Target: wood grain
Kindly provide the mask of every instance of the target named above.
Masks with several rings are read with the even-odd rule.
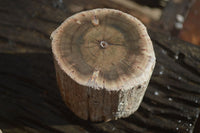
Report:
[[[192,45],[164,35],[150,32],[150,34],[154,43],[157,59],[157,63],[153,77],[148,88],[141,106],[137,112],[128,118],[106,123],[92,123],[81,120],[74,115],[63,103],[56,84],[55,73],[51,54],[39,54],[35,53],[29,54],[1,54],[0,58],[1,62],[0,63],[1,69],[0,74],[1,78],[0,83],[0,104],[2,107],[0,113],[0,127],[4,133],[33,132],[73,132],[77,133],[82,132],[102,132],[106,133],[119,132],[136,132],[169,133],[182,133],[193,132],[196,121],[199,116],[200,97],[199,64],[199,55],[200,49]]]
[[[200,98],[200,62],[199,58],[200,48],[193,45],[161,33],[149,31],[154,44],[157,60],[157,64],[145,96],[143,101],[138,111],[133,115],[128,118],[115,121],[111,121],[107,123],[91,123],[80,119],[74,115],[65,105],[60,96],[56,83],[55,72],[50,47],[50,42],[49,38],[50,34],[65,18],[78,11],[100,7],[113,7],[125,11],[128,9],[107,3],[107,4],[95,1],[88,4],[87,1],[67,1],[63,0],[63,4],[59,4],[57,0],[34,0],[30,1],[18,0],[13,1],[9,0],[0,0],[0,30],[0,62],[0,128],[3,133],[89,133],[130,133],[134,132],[139,133],[186,133],[190,132],[199,133],[199,128],[197,120],[199,116]],[[79,5],[75,12],[69,9],[70,5]]]
[[[118,10],[102,8],[100,8],[78,13],[68,18],[51,34],[52,42],[52,48],[59,87],[61,91],[63,99],[71,110],[81,118],[86,120],[88,119],[92,121],[107,121],[124,117],[127,117],[137,110],[142,100],[154,68],[155,64],[155,54],[153,48],[152,43],[144,25],[139,20],[132,16]]]

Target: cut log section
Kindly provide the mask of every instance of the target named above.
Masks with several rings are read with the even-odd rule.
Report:
[[[52,41],[52,49],[54,56],[54,60],[58,84],[63,98],[66,104],[76,115],[85,120],[98,121],[107,121],[123,117],[127,117],[138,109],[145,92],[155,65],[155,56],[152,43],[144,25],[136,18],[130,15],[114,9],[95,9],[93,10],[81,12],[70,17],[63,22],[51,35]]]

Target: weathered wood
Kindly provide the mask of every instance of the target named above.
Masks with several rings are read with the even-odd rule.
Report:
[[[66,19],[51,35],[52,41],[52,49],[54,56],[57,79],[61,94],[66,104],[76,115],[85,120],[98,121],[109,121],[111,120],[129,116],[137,110],[142,100],[147,87],[155,65],[155,54],[153,48],[152,43],[144,25],[134,17],[118,10],[103,8],[105,9],[96,9],[78,13]]]
[[[148,88],[141,106],[137,112],[128,118],[106,123],[90,123],[79,119],[68,109],[62,101],[56,84],[55,73],[51,54],[39,54],[35,53],[29,54],[0,54],[0,77],[0,106],[2,107],[0,111],[0,127],[4,133],[15,132],[65,132],[73,132],[77,133],[82,132],[104,132],[108,133],[115,132],[135,132],[174,133],[179,132],[183,133],[192,132],[197,119],[199,115],[200,97],[199,58],[200,48],[173,38],[152,32],[150,32],[154,45],[157,58],[157,63],[153,77]]]
[[[19,0],[0,0],[0,53],[0,129],[5,133],[68,133],[95,133],[130,133],[134,132],[139,133],[186,133],[190,132],[199,133],[199,122],[196,122],[199,116],[200,98],[200,54],[200,48],[160,33],[153,32],[149,32],[154,44],[157,60],[156,68],[146,94],[139,110],[133,115],[128,118],[106,123],[92,123],[85,121],[79,119],[67,108],[62,100],[57,87],[52,57],[50,50],[50,42],[49,37],[51,32],[67,17],[73,13],[81,10],[99,7],[111,7],[126,10],[118,6],[110,4],[102,4],[101,1],[69,1],[63,0],[63,4],[59,4],[59,0],[33,0],[29,1]],[[76,7],[73,12],[68,8],[72,5]],[[28,54],[24,52],[33,52]]]

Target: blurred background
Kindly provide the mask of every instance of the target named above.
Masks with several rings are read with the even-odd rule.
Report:
[[[121,10],[130,14],[138,18],[150,29],[156,31],[162,32],[179,38],[183,40],[187,41],[196,45],[200,45],[200,24],[199,26],[200,18],[200,0],[133,0],[0,0],[0,52],[23,52],[44,51],[48,51],[50,48],[50,42],[49,37],[51,32],[68,17],[75,13],[85,10],[96,8],[112,8]]]

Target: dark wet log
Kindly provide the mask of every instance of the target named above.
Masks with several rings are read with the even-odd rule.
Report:
[[[103,132],[107,133],[116,132],[135,132],[174,133],[182,132],[183,133],[192,132],[200,112],[200,62],[200,48],[179,40],[160,34],[154,32],[150,32],[153,41],[157,59],[157,64],[151,81],[144,98],[141,106],[137,112],[128,118],[106,123],[92,123],[81,120],[74,115],[65,105],[61,99],[56,83],[55,74],[52,57],[52,55],[47,53],[45,54],[40,53],[26,54],[0,54],[0,80],[0,104],[1,108],[0,113],[0,127],[4,133],[33,132],[55,132],[73,132],[77,133],[82,132]]]

